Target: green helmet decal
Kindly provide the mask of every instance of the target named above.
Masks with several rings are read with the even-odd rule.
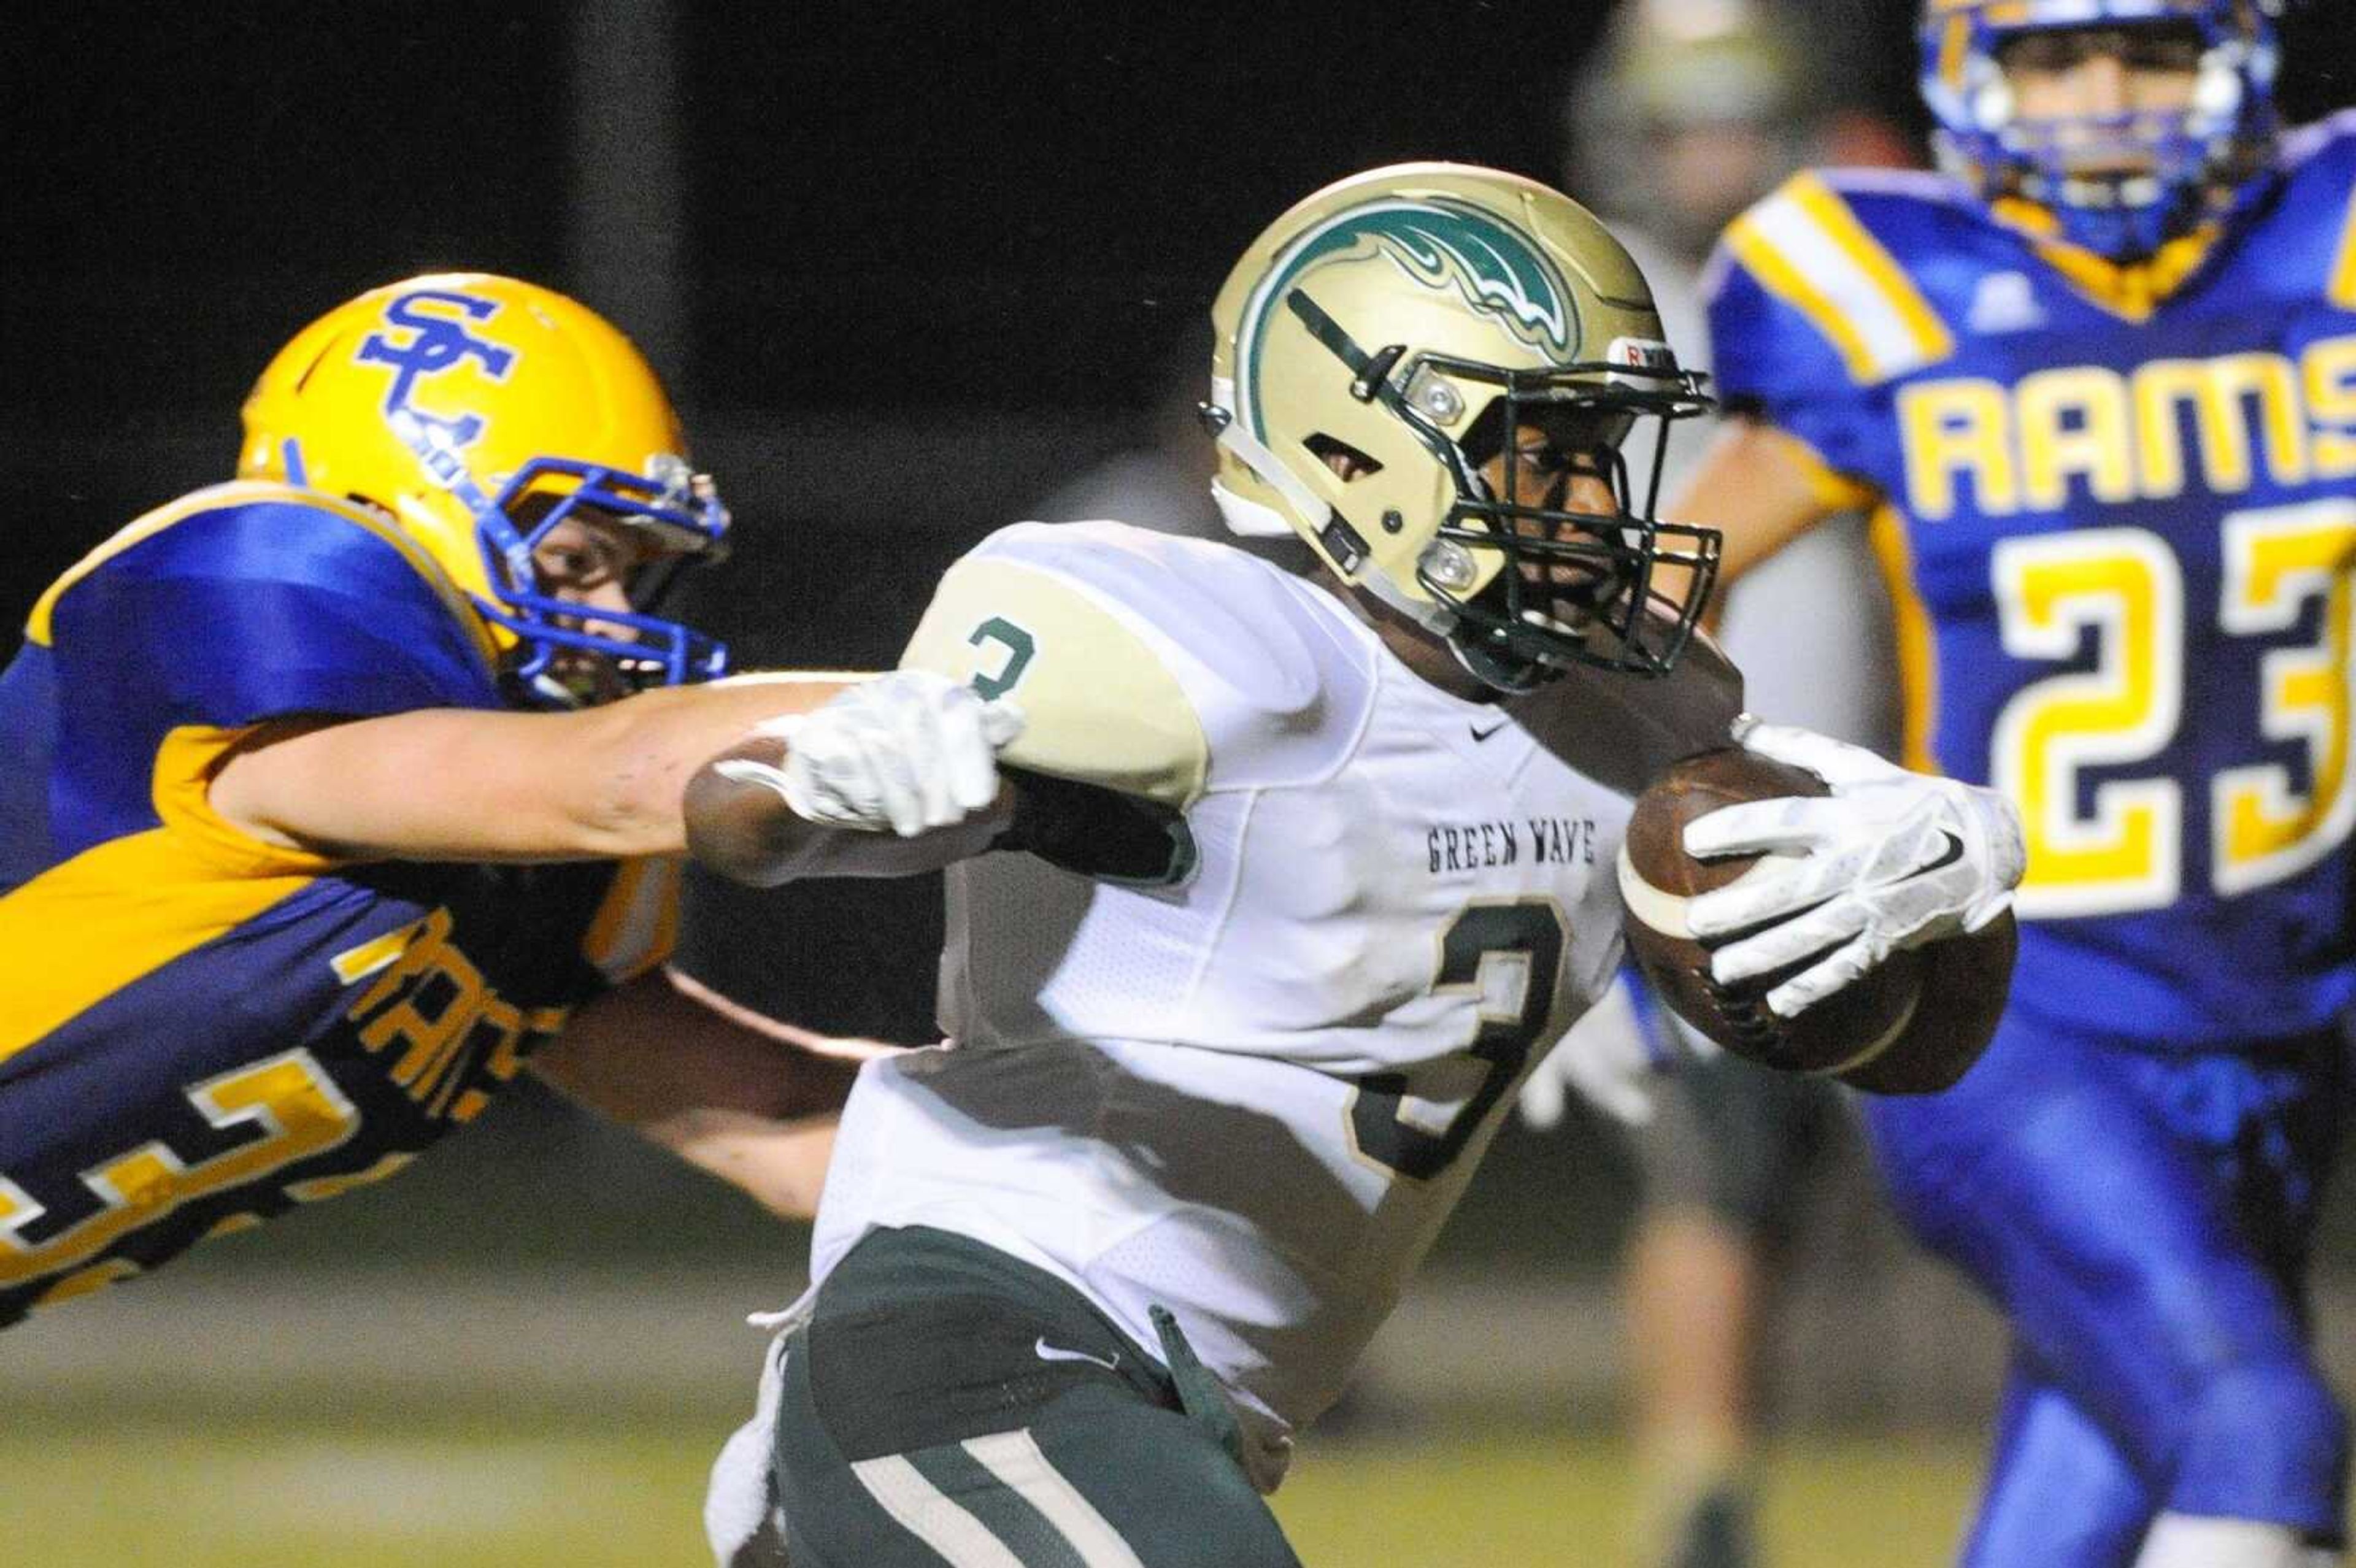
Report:
[[[1434,197],[1381,199],[1345,210],[1296,240],[1290,256],[1275,267],[1246,310],[1237,347],[1251,427],[1266,433],[1257,392],[1264,328],[1297,280],[1333,258],[1382,255],[1411,280],[1436,290],[1451,289],[1477,311],[1494,320],[1516,340],[1554,359],[1569,359],[1581,332],[1574,297],[1555,263],[1517,229],[1472,204]]]

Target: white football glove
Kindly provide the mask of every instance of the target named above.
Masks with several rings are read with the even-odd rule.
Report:
[[[1681,1022],[1623,970],[1606,992],[1534,1068],[1519,1092],[1517,1108],[1524,1123],[1535,1130],[1550,1130],[1560,1123],[1573,1093],[1619,1122],[1633,1126],[1648,1125],[1654,1119],[1653,1083],[1685,1060],[1715,1054],[1718,1048]]]
[[[1691,930],[1704,941],[1765,924],[1765,929],[1714,950],[1710,973],[1722,985],[1752,978],[1830,947],[1822,960],[1768,991],[1765,1003],[1776,1015],[1789,1019],[1842,988],[1900,949],[1983,928],[2007,909],[2026,866],[2021,824],[2011,805],[1993,790],[1901,770],[1866,750],[1799,728],[1763,723],[1746,714],[1735,721],[1734,737],[1747,751],[1814,773],[1832,792],[1826,797],[1790,797],[1724,806],[1688,823],[1683,837],[1687,852],[1699,858],[1760,852],[1798,857],[1787,867],[1696,898],[1687,910]]]
[[[781,737],[788,749],[782,769],[744,759],[723,759],[714,769],[733,780],[761,784],[776,792],[795,813],[816,824],[861,831],[891,831],[906,837],[958,822],[995,799],[999,784],[995,753],[1020,735],[1024,724],[1019,707],[1004,699],[986,701],[969,688],[931,671],[910,669],[892,672],[851,687],[808,714],[791,715],[763,725],[754,733]]]

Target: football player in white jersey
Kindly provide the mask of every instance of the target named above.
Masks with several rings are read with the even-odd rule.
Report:
[[[1690,416],[1708,403],[1669,352],[1638,269],[1589,213],[1535,181],[1466,166],[1414,164],[1344,179],[1288,211],[1243,256],[1216,299],[1212,401],[1220,508],[1238,532],[1300,534],[1321,568],[1296,577],[1237,549],[1103,522],[1004,528],[948,573],[895,672],[736,747],[698,774],[687,799],[695,853],[747,881],[949,867],[942,1045],[865,1066],[846,1112],[813,1245],[813,1293],[786,1317],[755,1420],[723,1456],[708,1515],[722,1562],[823,1564],[1280,1564],[1296,1561],[1266,1506],[1298,1431],[1327,1406],[1454,1203],[1526,1068],[1605,987],[1621,951],[1615,860],[1645,735],[1676,728],[1643,698],[1687,702],[1720,727],[1732,708],[1715,657],[1692,641],[1718,548],[1708,530],[1659,525],[1618,451],[1633,422]],[[1728,979],[1829,953],[1770,994],[1786,1014],[1840,987],[1885,952],[1993,920],[2019,870],[2017,825],[1987,792],[1901,773],[1818,736],[1762,727],[1745,743],[1859,783],[1826,803],[1772,802],[1715,813],[1687,841],[1697,853],[1780,848],[1793,863],[1691,906],[1702,933],[1763,927],[1717,950]],[[1955,851],[1886,855],[1901,822]]]

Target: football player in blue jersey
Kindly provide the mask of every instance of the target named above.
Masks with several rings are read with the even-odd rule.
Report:
[[[0,1323],[154,1267],[193,1243],[390,1174],[483,1106],[524,1064],[789,1213],[811,1209],[844,1072],[685,998],[659,973],[675,926],[681,787],[696,763],[755,723],[809,707],[840,688],[823,678],[721,681],[723,648],[660,613],[653,597],[673,567],[720,553],[729,520],[648,364],[613,326],[562,294],[498,276],[424,276],[362,295],[307,327],[267,367],[248,402],[239,480],[186,496],[130,524],[47,589],[0,686]]]
[[[1710,315],[1722,391],[1740,422],[1679,505],[1724,527],[1731,578],[1836,509],[1868,505],[1895,602],[1913,765],[1999,785],[2021,809],[2029,848],[2011,1012],[1987,1056],[1947,1094],[1864,1106],[1896,1203],[1918,1237],[1965,1270],[2008,1314],[2015,1345],[1987,1488],[1963,1558],[1980,1568],[2275,1568],[2339,1560],[2348,1426],[2306,1343],[2302,1272],[2346,1087],[2346,1019],[2356,991],[2352,674],[2356,603],[2356,115],[2277,133],[2274,6],[2256,0],[1932,0],[1921,22],[1924,80],[1946,176],[1803,174],[1732,224],[1720,252]]]

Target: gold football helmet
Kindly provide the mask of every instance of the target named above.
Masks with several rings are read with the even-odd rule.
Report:
[[[1691,635],[1717,570],[1719,535],[1654,521],[1663,439],[1642,489],[1633,485],[1619,447],[1636,418],[1691,418],[1712,405],[1665,342],[1648,287],[1628,254],[1596,219],[1563,195],[1526,178],[1477,167],[1429,162],[1373,170],[1317,191],[1270,225],[1233,269],[1215,300],[1212,398],[1203,411],[1220,449],[1213,492],[1230,527],[1242,535],[1300,534],[1334,573],[1446,641],[1471,671],[1503,690],[1528,689],[1550,670],[1580,662],[1644,674],[1665,673]],[[1534,424],[1609,477],[1618,504],[1611,516],[1532,504],[1515,469],[1518,432]],[[1686,570],[1676,599],[1655,576],[1664,563]],[[1493,493],[1481,469],[1503,453],[1504,493]]]
[[[560,705],[577,699],[556,676],[565,649],[601,655],[635,684],[679,683],[723,673],[725,649],[650,607],[669,565],[723,554],[729,518],[708,478],[691,471],[679,421],[654,373],[626,336],[582,304],[546,288],[487,273],[423,275],[363,293],[309,325],[270,361],[246,401],[239,476],[275,480],[365,502],[390,516],[434,559],[514,653],[512,675],[525,692]],[[594,609],[542,592],[533,564],[534,549],[565,517],[584,507],[635,530],[662,564],[641,572],[629,612]]]

